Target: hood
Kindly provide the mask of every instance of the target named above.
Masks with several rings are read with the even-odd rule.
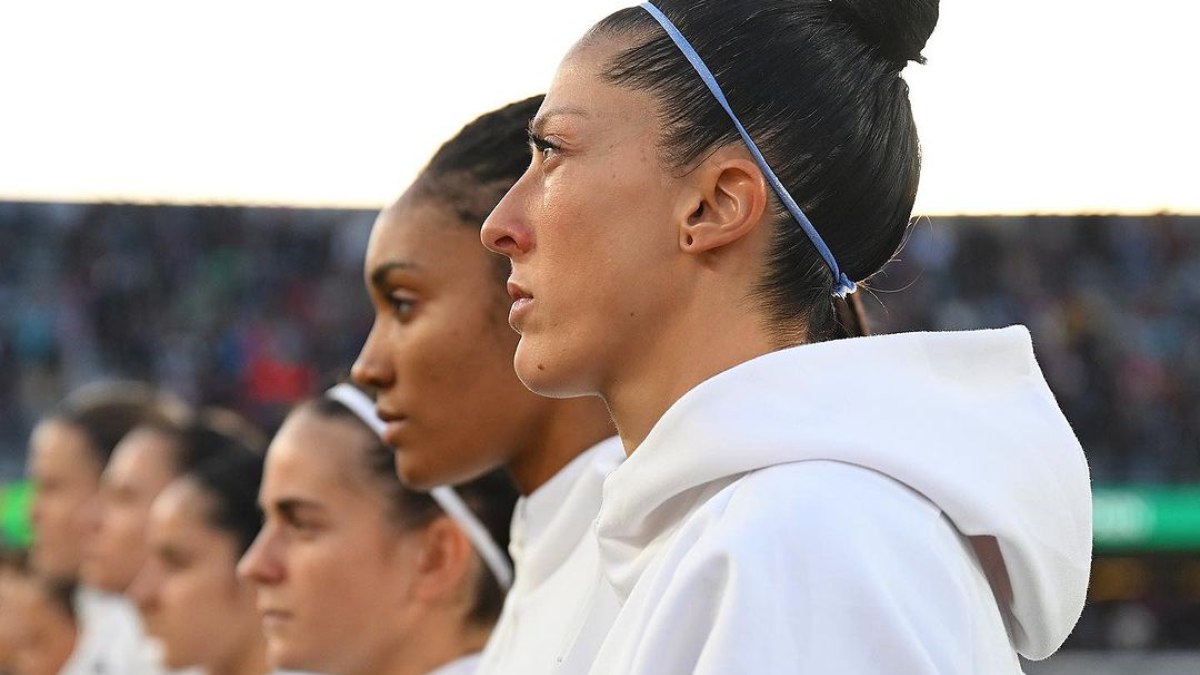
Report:
[[[880,472],[919,492],[936,505],[974,545],[1008,621],[1016,651],[1031,659],[1044,658],[1058,649],[1078,620],[1086,595],[1092,546],[1090,478],[1083,451],[1048,387],[1035,360],[1028,330],[1018,326],[998,330],[938,333],[910,333],[831,341],[773,352],[716,375],[685,394],[663,416],[635,452],[607,479],[597,528],[606,565],[615,586],[634,582],[676,525],[700,501],[741,474],[779,464],[811,460],[844,461]]]

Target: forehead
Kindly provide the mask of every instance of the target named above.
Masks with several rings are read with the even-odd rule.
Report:
[[[123,482],[143,478],[159,477],[173,473],[173,443],[164,435],[149,429],[139,428],[127,435],[117,446],[104,474],[106,480]]]
[[[91,473],[95,468],[95,461],[89,449],[89,442],[84,432],[74,425],[57,419],[42,421],[35,429],[31,439],[31,467],[35,473]]]
[[[289,417],[273,440],[268,450],[262,492],[263,502],[268,503],[276,498],[295,497],[325,500],[341,496],[361,494],[363,487],[357,479],[363,475],[361,454],[373,439],[366,428],[350,419],[324,417],[309,410],[301,410]]]
[[[451,210],[432,199],[407,196],[380,213],[374,224],[368,246],[365,271],[369,278],[378,265],[399,261],[414,264],[423,271],[434,271],[455,264],[476,264],[488,255],[479,238],[478,230],[461,223]]]
[[[153,502],[150,518],[151,523],[150,536],[157,541],[194,541],[195,537],[201,536],[213,528],[208,526],[206,518],[212,506],[211,498],[189,478],[180,478],[170,483]]]
[[[619,54],[633,44],[629,39],[606,36],[595,36],[586,38],[575,45],[561,62],[535,121],[535,131],[542,132],[541,126],[554,124],[579,125],[591,132],[599,130],[636,136],[657,133],[657,103],[649,93],[615,85],[604,78],[604,73]]]

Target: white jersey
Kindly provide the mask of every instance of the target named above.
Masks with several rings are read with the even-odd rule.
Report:
[[[478,653],[460,658],[452,662],[439,667],[426,675],[475,675],[478,671],[481,655]]]
[[[1091,505],[1088,469],[1081,449],[1040,373],[1024,327],[992,331],[890,335],[828,342],[773,352],[719,374],[689,391],[664,414],[638,449],[606,480],[597,529],[603,572],[624,603],[590,671],[595,675],[775,673],[861,675],[1012,675],[1020,672],[1018,654],[1037,660],[1056,652],[1078,619],[1086,594],[1091,552]]]
[[[59,675],[162,675],[162,671],[153,642],[146,637],[140,617],[132,603],[122,596],[85,587],[81,587],[74,598],[80,631],[75,650]]]
[[[625,458],[619,439],[610,438],[588,449],[531,494],[517,501],[511,531],[510,551],[515,565],[515,582],[506,599],[501,617],[486,647],[479,671],[480,675],[538,675],[572,670],[561,669],[569,651],[571,659],[590,663],[618,608],[615,594],[599,574],[599,554],[593,530],[605,477]]]

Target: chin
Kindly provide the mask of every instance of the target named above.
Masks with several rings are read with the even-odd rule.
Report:
[[[477,471],[469,467],[440,466],[418,455],[398,450],[395,454],[395,465],[398,477],[405,486],[414,490],[424,492],[443,485],[453,485],[469,481],[485,472],[486,468]]]
[[[276,668],[287,671],[306,671],[319,672],[319,668],[311,667],[315,665],[297,653],[287,645],[276,642],[268,639],[268,646],[267,655],[269,663]]]
[[[518,378],[527,389],[536,394],[547,398],[562,399],[586,396],[596,393],[593,388],[584,384],[585,378],[582,374],[582,368],[574,368],[569,365],[567,355],[560,350],[551,350],[541,349],[522,338],[514,357],[514,367]]]

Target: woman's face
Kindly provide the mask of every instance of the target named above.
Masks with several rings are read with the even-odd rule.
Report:
[[[248,641],[261,640],[261,632],[254,606],[253,589],[238,580],[235,569],[240,552],[235,536],[212,525],[208,518],[214,505],[211,496],[193,482],[185,478],[174,482],[160,494],[152,506],[148,531],[149,558],[129,590],[129,595],[137,603],[149,633],[162,641],[167,668],[227,666],[242,654]]]
[[[39,424],[31,437],[29,469],[35,492],[31,515],[35,532],[31,553],[31,564],[38,573],[48,578],[73,579],[78,574],[84,543],[89,535],[89,509],[94,506],[102,468],[96,461],[86,435],[77,426],[51,418]]]
[[[151,429],[139,428],[127,435],[117,446],[102,476],[98,507],[95,511],[95,526],[86,546],[82,568],[83,579],[92,586],[115,593],[123,593],[144,564],[146,556],[146,527],[154,498],[175,478],[174,449],[171,439]]]
[[[269,659],[278,668],[344,674],[378,671],[393,658],[412,657],[412,623],[422,618],[414,615],[411,597],[419,540],[402,532],[390,521],[385,496],[366,468],[366,448],[376,441],[358,420],[323,417],[307,409],[290,416],[269,447],[260,499],[266,517],[263,529],[239,565],[239,574],[256,585],[258,607],[267,638]]]
[[[407,484],[421,489],[468,480],[509,460],[516,449],[522,448],[545,414],[547,403],[527,391],[513,373],[511,364],[518,336],[506,325],[504,292],[497,274],[497,260],[479,244],[478,230],[462,225],[448,210],[431,201],[404,199],[379,215],[371,235],[364,268],[366,285],[376,311],[374,326],[352,371],[356,382],[376,390],[377,411],[388,423],[384,439],[395,451],[397,472]]]
[[[665,167],[658,150],[660,130],[654,99],[647,93],[615,87],[602,79],[601,72],[621,47],[616,41],[603,38],[579,44],[563,61],[531,129],[539,137],[530,168],[489,217],[482,230],[482,241],[492,250],[510,257],[513,269],[509,289],[514,298],[509,322],[522,335],[515,356],[516,373],[531,390],[549,396],[571,396],[602,391],[620,368],[636,368],[636,354],[650,341],[671,337],[655,334],[657,324],[683,301],[677,290],[685,277],[679,273],[679,231],[670,225],[686,206],[679,177]]]
[[[24,675],[54,675],[62,670],[69,660],[77,642],[77,626],[73,619],[40,582],[27,578],[13,580],[5,590],[3,599],[11,606],[5,610],[16,614],[15,638],[18,645],[12,665],[14,672]]]

